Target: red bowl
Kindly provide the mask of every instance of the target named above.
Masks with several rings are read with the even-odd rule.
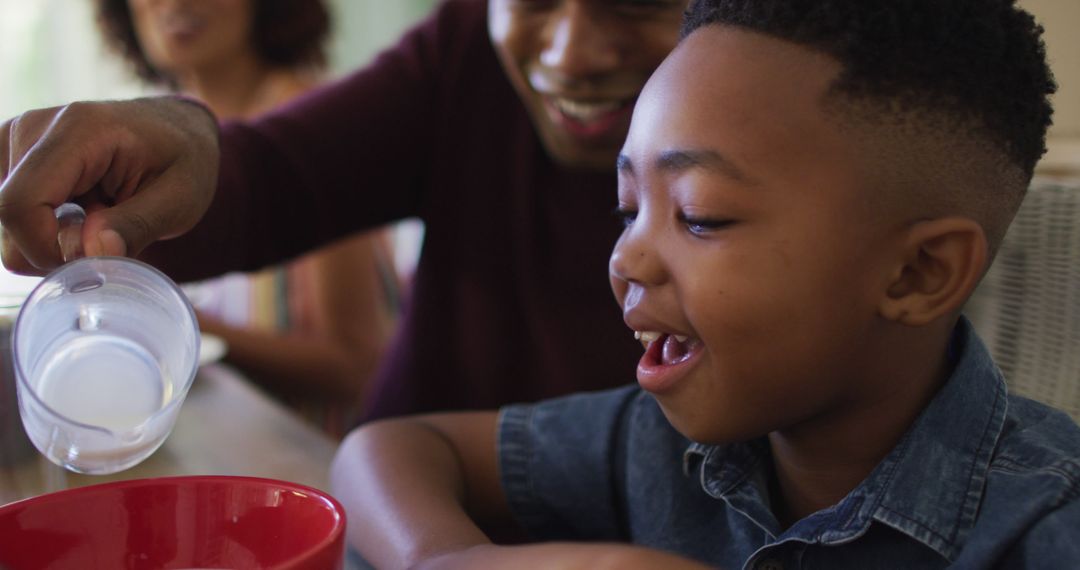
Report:
[[[328,495],[313,488],[282,481],[245,477],[200,476],[135,480],[82,487],[39,496],[0,507],[0,568],[15,570],[46,568],[62,570],[215,568],[342,569],[344,561],[345,512],[339,503]]]

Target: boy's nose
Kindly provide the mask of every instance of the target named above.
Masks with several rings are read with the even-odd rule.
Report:
[[[546,43],[540,54],[540,61],[543,66],[569,79],[589,78],[617,70],[621,63],[620,32],[615,22],[607,22],[598,11],[611,8],[589,5],[585,2],[570,0],[562,3],[550,22]]]
[[[620,286],[617,282],[647,286],[654,286],[665,283],[667,276],[663,261],[656,247],[655,239],[644,230],[631,225],[623,234],[614,247],[609,263],[609,274],[617,293]],[[640,218],[635,224],[641,224]]]

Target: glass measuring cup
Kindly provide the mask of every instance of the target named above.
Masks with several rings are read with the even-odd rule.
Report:
[[[198,367],[199,331],[192,307],[175,283],[151,266],[130,258],[110,257],[71,258],[82,254],[78,241],[84,214],[79,206],[65,205],[56,211],[61,223],[59,238],[66,263],[44,278],[25,300],[13,330],[13,355],[20,412],[25,431],[36,448],[53,462],[75,472],[98,474],[113,473],[133,466],[153,453],[167,438]]]

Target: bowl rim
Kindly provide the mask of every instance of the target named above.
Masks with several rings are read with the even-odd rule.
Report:
[[[181,476],[151,477],[109,482],[75,487],[31,497],[0,505],[0,516],[39,504],[44,504],[60,500],[66,495],[82,495],[121,489],[157,486],[176,484],[209,484],[222,483],[233,484],[237,483],[270,486],[311,495],[328,503],[335,515],[334,523],[329,533],[311,548],[309,553],[304,553],[278,563],[274,568],[291,568],[304,562],[340,539],[344,547],[345,531],[347,522],[345,510],[341,503],[328,492],[306,485],[284,480],[253,476],[219,475],[185,475]]]

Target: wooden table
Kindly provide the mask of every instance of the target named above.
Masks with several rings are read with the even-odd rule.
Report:
[[[286,480],[328,491],[328,468],[337,445],[334,441],[249,384],[235,369],[223,364],[211,364],[201,368],[183,405],[171,435],[151,457],[131,469],[111,475],[84,475],[67,472],[35,453],[28,454],[26,459],[6,467],[0,466],[0,504],[56,490],[112,481],[151,477],[189,475],[246,475]]]

